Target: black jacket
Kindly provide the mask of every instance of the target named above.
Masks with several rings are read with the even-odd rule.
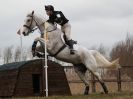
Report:
[[[47,20],[47,21],[53,24],[54,24],[54,22],[62,26],[69,21],[64,15],[61,11],[54,11],[52,15],[48,17],[50,18]]]

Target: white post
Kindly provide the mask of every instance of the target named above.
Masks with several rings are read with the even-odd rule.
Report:
[[[45,81],[46,85],[45,83],[46,89],[45,88],[46,93],[46,97],[48,97],[48,75],[47,71],[48,67],[47,62],[47,33],[43,34],[45,35],[45,64],[44,69],[45,67]]]
[[[22,49],[23,51],[22,46],[22,34],[20,32],[20,28],[17,32],[17,33],[20,37],[20,61],[22,61]]]
[[[22,61],[22,50],[23,52],[22,43],[22,34],[20,34],[20,51],[21,49],[20,57],[20,61]]]

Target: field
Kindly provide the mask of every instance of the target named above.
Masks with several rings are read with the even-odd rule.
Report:
[[[81,95],[67,96],[51,96],[47,98],[45,97],[34,97],[20,98],[13,98],[16,99],[133,99],[133,92],[122,92],[118,93],[109,93],[108,95],[104,94],[97,93],[88,95],[87,96]]]

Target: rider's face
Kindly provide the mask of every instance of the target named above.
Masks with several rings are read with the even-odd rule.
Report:
[[[52,15],[52,11],[46,10],[46,14],[49,16]]]

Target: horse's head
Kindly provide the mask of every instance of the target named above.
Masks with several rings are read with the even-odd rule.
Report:
[[[34,32],[35,29],[36,31],[37,27],[43,35],[45,29],[47,32],[51,32],[55,30],[56,30],[57,26],[56,28],[56,25],[51,24],[45,21],[47,21],[45,18],[41,17],[36,14],[35,15],[33,10],[31,13],[27,14],[26,18],[22,27],[19,29],[18,34],[23,34],[25,36],[29,35],[30,33]]]
[[[26,19],[24,21],[23,27],[21,29],[21,33],[25,36],[29,35],[29,33],[31,33],[36,26],[36,23],[34,17],[34,11],[30,12],[32,13],[27,14]]]
[[[23,26],[20,30],[21,34],[23,34],[25,36],[29,35],[31,33],[36,29],[39,28],[39,29],[44,30],[41,28],[44,28],[44,25],[43,24],[46,20],[35,15],[33,10],[31,13],[27,14],[26,19],[25,18]],[[36,27],[37,27],[37,28],[36,28]]]

